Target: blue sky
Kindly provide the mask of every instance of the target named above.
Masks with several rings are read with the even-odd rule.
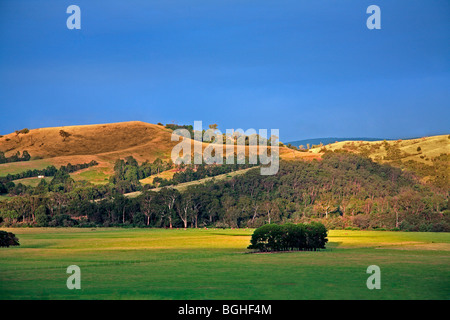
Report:
[[[280,129],[280,140],[285,141],[319,137],[364,137],[401,138],[450,133],[450,4],[449,0],[395,1],[370,0],[307,0],[303,1],[229,0],[88,1],[78,0],[64,1],[0,0],[0,135],[24,128],[103,123],[137,120],[153,123],[193,124],[193,120],[202,120],[204,124],[217,123],[222,131],[228,128]],[[66,26],[66,7],[76,3],[81,9],[81,30],[69,30]],[[368,30],[366,8],[374,3],[381,8],[381,30]]]

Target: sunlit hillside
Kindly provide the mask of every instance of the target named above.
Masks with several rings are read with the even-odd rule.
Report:
[[[309,151],[319,154],[328,151],[347,151],[368,156],[378,163],[388,163],[392,165],[408,169],[417,173],[426,180],[432,180],[439,179],[439,185],[444,186],[449,184],[450,169],[448,156],[450,152],[450,135],[440,135],[407,140],[385,141],[348,141],[338,142],[314,148]]]
[[[169,160],[173,148],[179,141],[171,141],[172,131],[163,126],[136,121],[118,123],[44,128],[27,130],[21,130],[0,137],[0,151],[4,152],[7,157],[19,152],[27,151],[31,156],[32,160],[0,164],[0,176],[17,173],[31,169],[42,169],[50,165],[58,167],[62,165],[85,163],[94,160],[98,162],[98,166],[88,168],[72,174],[74,180],[86,180],[98,184],[106,183],[113,170],[114,163],[117,159],[132,156],[139,162],[152,161],[156,159]],[[280,147],[280,155],[282,159],[304,159],[308,160],[320,158],[320,154],[299,152],[285,147]],[[193,141],[191,139],[192,153],[194,152]],[[202,150],[208,145],[202,142]]]

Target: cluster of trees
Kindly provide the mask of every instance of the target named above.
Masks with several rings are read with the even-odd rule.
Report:
[[[384,147],[386,151],[386,156],[383,157],[384,160],[391,160],[396,161],[394,160],[399,160],[406,157],[411,155],[401,150],[398,145],[398,142],[393,144],[390,144],[385,141],[384,143]]]
[[[450,170],[449,172],[450,154],[442,154],[436,157],[431,158],[431,165],[412,160],[405,161],[398,164],[401,167],[409,170],[416,173],[422,177],[429,177],[429,181],[432,185],[436,187],[444,190],[446,187],[448,190],[448,186],[450,179]]]
[[[13,155],[9,157],[6,157],[4,153],[5,152],[0,151],[0,164],[3,163],[7,163],[23,161],[29,161],[31,157],[28,151],[24,150],[21,155],[19,151]]]
[[[257,139],[253,141],[258,141],[259,144],[271,145],[270,137],[265,138],[256,133],[256,131],[252,134],[247,135],[239,131],[234,131],[233,135],[229,135],[222,132],[222,144],[229,144],[234,143],[236,146],[238,143],[248,146],[250,143],[252,138]],[[195,138],[193,125],[189,125],[165,124],[167,125],[164,127],[172,130],[181,129],[185,129],[189,132],[191,139]],[[216,142],[214,136],[209,140],[205,138],[206,129],[202,129],[201,135],[203,142],[208,143]],[[218,124],[209,124],[209,129],[216,133],[218,129]],[[278,145],[283,146],[283,144],[281,143]],[[244,139],[242,143],[240,139]]]
[[[27,187],[20,184],[15,188],[19,189],[22,186],[22,192],[6,200],[0,201],[0,225],[9,226],[83,226],[83,221],[82,217],[94,206],[98,205],[99,209],[103,209],[99,204],[98,199],[107,199],[111,201],[116,193],[113,185],[106,185],[94,186],[88,183],[80,181],[75,182],[70,177],[66,179],[64,184],[56,184],[48,183],[43,179],[37,187]]]
[[[18,239],[13,233],[0,230],[0,247],[18,246],[20,245]]]
[[[124,193],[142,190],[142,187],[139,181],[140,180],[145,178],[173,168],[174,166],[172,161],[165,162],[158,158],[152,163],[146,161],[140,165],[132,156],[129,156],[124,159],[120,159],[115,162],[114,169],[114,174],[110,178],[110,182],[115,185],[116,189],[121,193]]]
[[[289,143],[286,145],[285,145],[281,143],[280,146],[284,146],[291,149],[302,152],[306,152],[310,149],[324,147],[323,143],[321,142],[320,144],[314,145],[315,144],[311,145],[308,142],[306,145],[306,149],[304,145],[299,145],[298,147]],[[327,149],[323,148],[321,150],[321,152],[323,152]]]
[[[20,134],[27,134],[29,133],[29,129],[27,128],[23,128],[25,129],[17,130],[15,132],[17,136]]]
[[[166,128],[174,131],[178,129],[185,129],[189,131],[192,140],[193,138],[194,140],[194,133],[193,126],[191,125],[184,125],[170,124],[166,124],[165,127]]]
[[[248,249],[254,249],[262,252],[275,251],[291,251],[296,250],[315,251],[319,249],[325,249],[325,246],[328,241],[327,236],[327,229],[321,222],[312,222],[308,224],[295,224],[289,223],[281,225],[273,224],[268,224],[258,228],[254,232],[251,239],[251,243],[248,247]]]
[[[449,188],[435,189],[421,183],[419,179],[410,173],[386,164],[377,164],[368,158],[348,153],[328,153],[319,161],[304,162],[296,161],[280,161],[280,171],[275,176],[262,176],[256,168],[225,181],[213,181],[188,187],[182,192],[169,188],[163,188],[158,192],[146,190],[139,196],[132,198],[123,196],[119,179],[114,184],[100,186],[78,183],[67,183],[43,193],[23,194],[0,202],[0,217],[5,225],[24,224],[37,225],[36,210],[42,206],[40,213],[46,217],[40,221],[49,226],[125,226],[181,228],[210,226],[221,227],[258,227],[268,223],[307,223],[320,220],[328,229],[345,228],[405,230],[416,231],[450,231]],[[135,166],[133,160],[125,160],[118,171],[125,176],[129,176],[128,170]],[[208,172],[216,166],[203,168]],[[192,176],[193,172],[188,171],[187,176]]]

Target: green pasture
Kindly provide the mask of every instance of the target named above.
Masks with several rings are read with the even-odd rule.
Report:
[[[108,168],[104,167],[90,167],[90,168],[82,170],[82,171],[75,172],[70,174],[72,178],[76,181],[87,181],[97,185],[104,184],[108,184],[109,182],[109,175],[108,172],[107,174]]]
[[[39,160],[23,161],[17,162],[0,164],[0,176],[6,176],[9,174],[15,174],[23,172],[29,170],[33,170],[35,169],[40,170],[44,169],[49,166],[53,164],[47,160]]]
[[[20,247],[0,248],[0,299],[450,299],[450,233],[414,233],[371,231],[330,231],[328,249],[318,252],[252,253],[246,249],[253,230],[191,229],[186,230],[144,229],[118,229],[36,228],[2,229],[16,233],[21,243]],[[81,290],[69,290],[66,286],[66,268],[70,265],[78,265],[81,269]],[[381,270],[381,290],[369,290],[366,286],[368,265],[378,265]]]
[[[32,177],[28,178],[18,179],[13,181],[16,185],[20,183],[27,186],[37,187],[41,181],[42,179],[42,178],[35,177]],[[46,183],[50,183],[53,178],[54,177],[45,177],[44,179],[48,182]]]

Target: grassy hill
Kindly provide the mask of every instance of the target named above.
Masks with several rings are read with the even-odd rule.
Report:
[[[450,170],[448,155],[450,154],[450,135],[440,135],[407,140],[385,141],[345,141],[333,143],[325,146],[309,150],[314,153],[321,154],[326,151],[345,151],[365,155],[379,163],[387,163],[404,169],[408,169],[418,174],[426,180],[434,180],[439,179],[439,185],[444,186],[449,184]]]
[[[114,161],[121,157],[132,155],[139,161],[152,161],[159,157],[168,159],[172,147],[177,143],[170,140],[171,131],[162,126],[136,121],[129,122],[95,125],[73,126],[32,129],[26,134],[11,133],[0,138],[0,151],[5,152],[6,156],[27,150],[32,157],[30,161],[0,164],[0,175],[12,174],[30,169],[42,169],[49,165],[61,166],[70,163],[75,164],[89,162],[93,160],[97,161],[100,165],[76,173],[71,176],[76,180],[86,180],[96,183],[104,183],[112,172]],[[71,135],[66,138],[60,135],[61,129]]]
[[[168,156],[173,144],[170,140],[171,131],[162,126],[136,121],[131,122],[91,125],[58,127],[33,129],[26,134],[11,133],[0,138],[0,150],[8,154],[26,150],[30,153],[33,159],[40,159],[57,158],[67,156],[93,156],[104,161],[114,160],[119,156],[130,153],[134,154],[138,160]],[[65,138],[60,135],[61,130],[70,133],[69,137]]]
[[[85,163],[95,160],[100,165],[70,174],[74,180],[86,180],[96,184],[106,184],[113,171],[113,165],[116,160],[130,155],[140,162],[148,160],[152,162],[157,158],[169,160],[173,147],[179,142],[171,141],[172,131],[163,126],[137,121],[117,123],[32,129],[27,133],[16,132],[0,137],[0,151],[4,152],[7,157],[19,152],[28,151],[32,157],[30,161],[17,162],[0,164],[0,176],[17,173],[31,169],[42,169],[50,165],[58,167],[70,163],[74,164]],[[326,150],[343,150],[366,155],[381,163],[389,163],[399,166],[408,162],[417,171],[417,165],[423,171],[432,166],[441,154],[448,154],[450,150],[450,140],[447,135],[441,135],[415,139],[391,141],[341,141],[329,144],[324,147],[311,149],[310,152],[301,152],[285,147],[280,147],[280,157],[285,160],[307,160],[320,159]],[[165,172],[163,178],[169,178],[174,172]],[[68,132],[68,137],[61,136],[61,131]],[[202,150],[208,145],[203,142]],[[425,177],[430,174],[424,173]]]
[[[16,132],[0,137],[0,151],[4,152],[7,157],[19,152],[28,151],[31,156],[31,161],[16,162],[0,164],[0,176],[17,173],[31,169],[42,169],[50,165],[59,167],[68,163],[76,164],[89,162],[93,160],[97,161],[99,165],[71,175],[76,180],[86,180],[99,184],[106,183],[109,177],[113,172],[113,167],[116,160],[130,155],[140,162],[148,161],[152,162],[157,158],[164,160],[169,160],[173,147],[179,142],[171,140],[172,130],[168,129],[163,126],[136,121],[117,123],[32,129],[27,133]],[[304,159],[308,160],[320,158],[321,154],[299,152],[282,146],[280,150],[280,156],[284,159]],[[62,131],[68,133],[67,138],[61,135]],[[208,144],[202,143],[203,150]],[[194,141],[191,140],[192,152]]]
[[[439,135],[414,139],[390,141],[343,141],[329,144],[324,147],[328,150],[344,150],[361,154],[366,154],[374,160],[381,162],[391,162],[397,160],[407,161],[408,160],[412,160],[424,163],[429,163],[430,159],[438,156],[443,153],[450,153],[450,139],[448,135]],[[389,157],[388,152],[389,147],[399,148],[400,152],[396,159]],[[311,149],[312,152],[317,153],[323,152],[322,146],[317,148]]]

